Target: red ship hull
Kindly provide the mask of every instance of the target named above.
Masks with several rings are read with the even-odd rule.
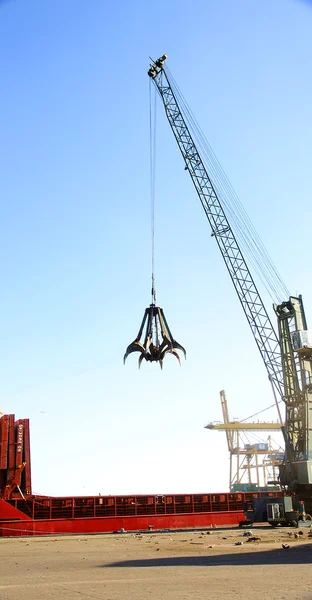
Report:
[[[236,525],[244,519],[244,503],[256,497],[266,496],[279,497],[282,492],[260,493],[190,494],[76,497],[50,497],[33,495],[31,489],[31,472],[29,419],[15,421],[14,415],[4,415],[0,420],[0,536],[15,536],[100,533],[119,531],[123,528],[127,531],[202,528]]]
[[[25,536],[84,534],[112,533],[120,530],[131,531],[175,529],[184,529],[217,527],[227,525],[236,525],[244,519],[244,512],[233,512],[231,513],[220,513],[216,515],[212,513],[205,513],[201,515],[194,515],[190,514],[165,516],[155,516],[151,518],[143,517],[94,518],[73,520],[65,519],[50,521],[17,521],[0,522],[0,536],[6,537]]]
[[[34,497],[24,500],[18,499],[7,501],[0,500],[0,536],[8,537],[12,536],[84,534],[106,533],[120,531],[123,527],[125,531],[204,528],[237,525],[244,520],[244,503],[252,498],[269,495],[273,497],[282,496],[280,492],[269,493],[246,493],[146,496],[107,496],[66,498]]]

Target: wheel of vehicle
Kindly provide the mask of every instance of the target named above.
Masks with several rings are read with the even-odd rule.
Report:
[[[292,527],[298,527],[298,521],[294,520],[293,520],[289,522],[289,525]]]

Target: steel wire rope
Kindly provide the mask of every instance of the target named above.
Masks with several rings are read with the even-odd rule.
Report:
[[[245,217],[235,212],[230,202],[230,198],[226,198],[229,193],[226,189],[217,169],[216,163],[211,157],[203,143],[201,137],[201,133],[198,132],[191,122],[191,117],[188,113],[189,120],[188,124],[190,131],[194,131],[194,139],[197,134],[197,142],[206,161],[209,166],[209,171],[212,175],[211,179],[220,199],[222,199],[226,213],[231,216],[231,223],[236,237],[240,244],[244,249],[249,260],[273,301],[282,297],[281,293],[276,286],[276,278],[269,263],[267,262],[259,245],[255,239],[255,236],[247,235],[247,228],[252,229],[246,221]],[[232,203],[235,204],[235,198],[233,195]],[[189,111],[185,106],[185,112]],[[240,208],[236,206],[237,212]],[[253,241],[254,247],[252,246]]]
[[[205,138],[190,110],[183,99],[183,103],[185,105],[185,110],[188,114],[192,129],[196,132],[200,144],[204,151],[205,156],[214,174],[213,180],[217,182],[217,188],[221,189],[222,195],[222,199],[232,213],[236,224],[239,236],[244,238],[246,246],[251,249],[249,238],[251,238],[261,259],[261,263],[256,256],[256,261],[258,266],[257,271],[260,276],[261,272],[265,273],[262,264],[266,267],[266,276],[269,280],[269,284],[274,291],[276,297],[289,293],[267,252],[245,210],[238,198],[238,197],[225,174],[209,143]],[[240,212],[240,220],[244,223],[245,227],[241,229],[240,223],[237,219],[236,214],[231,211],[231,206],[227,201],[227,195],[232,196],[232,203],[236,206],[236,210]],[[253,234],[252,236],[246,236],[248,228]],[[276,282],[279,284],[279,292],[277,291]],[[206,151],[209,147],[210,154]],[[219,173],[221,173],[221,180],[219,174]],[[251,253],[251,258],[254,258]]]
[[[272,408],[276,408],[276,403],[273,404],[249,416],[245,418],[238,421],[238,423],[243,423],[263,413]],[[229,420],[230,422],[234,422],[234,420],[235,420],[229,410]],[[283,402],[282,398],[281,400],[277,401],[277,404],[279,404]]]
[[[257,433],[250,430],[248,433],[251,439],[252,437],[256,443],[265,443],[263,439],[263,437],[261,437],[259,433],[257,435]],[[267,430],[262,430],[265,431]],[[269,438],[269,433],[268,436]]]
[[[154,103],[154,115],[153,111],[151,79],[149,82],[149,116],[150,148],[150,200],[151,222],[151,259],[152,281],[152,288],[151,292],[152,296],[152,303],[156,305],[155,273],[155,180],[156,158],[156,105],[157,107],[156,98],[156,90],[155,88]]]
[[[245,422],[249,419],[253,418],[266,411],[273,407],[276,408],[276,403],[273,404],[267,407],[266,408],[259,411],[258,412],[251,415],[240,421],[241,423]],[[278,401],[278,404],[282,403],[283,401],[282,399]]]
[[[187,122],[187,118],[185,118],[187,125],[192,133],[194,138],[198,137],[197,144],[206,160],[206,161],[209,166],[209,174],[213,173],[213,177],[211,179],[218,194],[219,202],[221,198],[225,208],[225,213],[231,216],[231,223],[232,227],[235,232],[235,236],[245,250],[245,253],[248,257],[250,262],[253,266],[259,277],[273,300],[274,300],[279,296],[275,288],[273,296],[265,276],[263,275],[264,271],[262,263],[254,253],[250,241],[250,236],[247,236],[245,229],[241,225],[238,215],[234,211],[230,203],[227,198],[225,189],[214,164],[211,160],[209,154],[203,144],[200,135],[196,130],[197,125],[193,128],[190,114],[188,114],[189,122]],[[188,108],[184,106],[185,113],[188,113]],[[179,98],[179,93],[175,90],[175,95]],[[274,286],[272,281],[269,282],[272,289]],[[183,105],[183,101],[180,97],[180,104]],[[183,108],[181,112],[183,113]]]
[[[277,445],[278,447],[277,451],[283,451],[281,452],[285,453],[285,451],[279,443],[279,441],[278,443],[275,439],[274,440],[272,436],[270,436],[271,442]],[[274,453],[275,451],[277,449],[274,449]]]
[[[263,261],[267,263],[269,274],[273,272],[271,268],[274,268],[274,277],[281,279],[258,235],[253,225],[232,186],[231,185],[209,143],[205,137],[196,120],[189,108],[182,94],[174,82],[173,86],[175,89],[175,94],[180,97],[180,103],[184,105],[184,109],[188,116],[190,129],[194,130],[198,137],[198,142],[204,152],[206,158],[210,165],[211,170],[214,172],[214,184],[216,179],[219,187],[223,192],[224,196],[222,199],[226,205],[227,203],[227,199],[226,194],[232,195],[232,200],[233,204],[236,204],[236,209],[241,212],[241,219],[245,224],[245,228],[252,230],[254,235],[252,237],[254,242],[257,247]],[[246,237],[244,229],[242,231],[246,241],[250,239]],[[283,288],[283,293],[287,292],[285,285]],[[264,259],[266,254],[268,260]],[[208,147],[209,152],[206,151]],[[236,218],[235,212],[234,217]]]
[[[256,433],[251,430],[247,432],[244,432],[246,436],[254,437],[257,442],[263,442],[263,439]],[[231,419],[230,417],[230,422],[237,422],[238,425],[244,422],[253,417],[248,417],[245,419],[237,421],[235,421],[233,417]],[[262,412],[266,411],[267,409],[271,407],[266,407],[268,408],[264,409],[255,415],[252,416],[256,416]],[[275,406],[275,403],[274,405],[271,406]]]
[[[232,218],[236,233],[247,253],[249,258],[262,282],[265,286],[271,297],[273,291],[273,300],[280,299],[285,295],[289,296],[289,292],[284,283],[250,219],[246,211],[240,201],[233,187],[229,181],[222,167],[208,141],[199,126],[169,70],[166,68],[166,73],[176,96],[180,99],[180,104],[183,108],[186,119],[187,125],[197,139],[199,145],[208,163],[213,174],[212,180],[226,207]]]

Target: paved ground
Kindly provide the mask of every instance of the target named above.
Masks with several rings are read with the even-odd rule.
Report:
[[[69,537],[8,539],[0,538],[0,563],[1,567],[0,600],[81,600],[90,598],[102,600],[189,600],[223,600],[227,599],[252,600],[312,600],[312,538],[308,538],[308,529],[297,540],[294,536],[295,530],[253,529],[253,534],[262,540],[249,542],[241,530],[227,530],[207,532],[189,532],[149,534],[127,534]],[[283,549],[281,544],[287,544],[290,548]],[[243,545],[234,545],[241,541]]]

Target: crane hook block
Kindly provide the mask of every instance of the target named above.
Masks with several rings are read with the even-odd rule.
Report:
[[[164,358],[167,353],[171,353],[177,358],[180,364],[180,357],[177,350],[180,350],[186,359],[186,350],[173,338],[167,323],[163,310],[152,303],[145,311],[141,325],[137,337],[127,348],[124,357],[124,364],[129,354],[133,352],[139,352],[138,366],[140,367],[143,359],[149,362],[159,362],[161,369],[162,367]]]

